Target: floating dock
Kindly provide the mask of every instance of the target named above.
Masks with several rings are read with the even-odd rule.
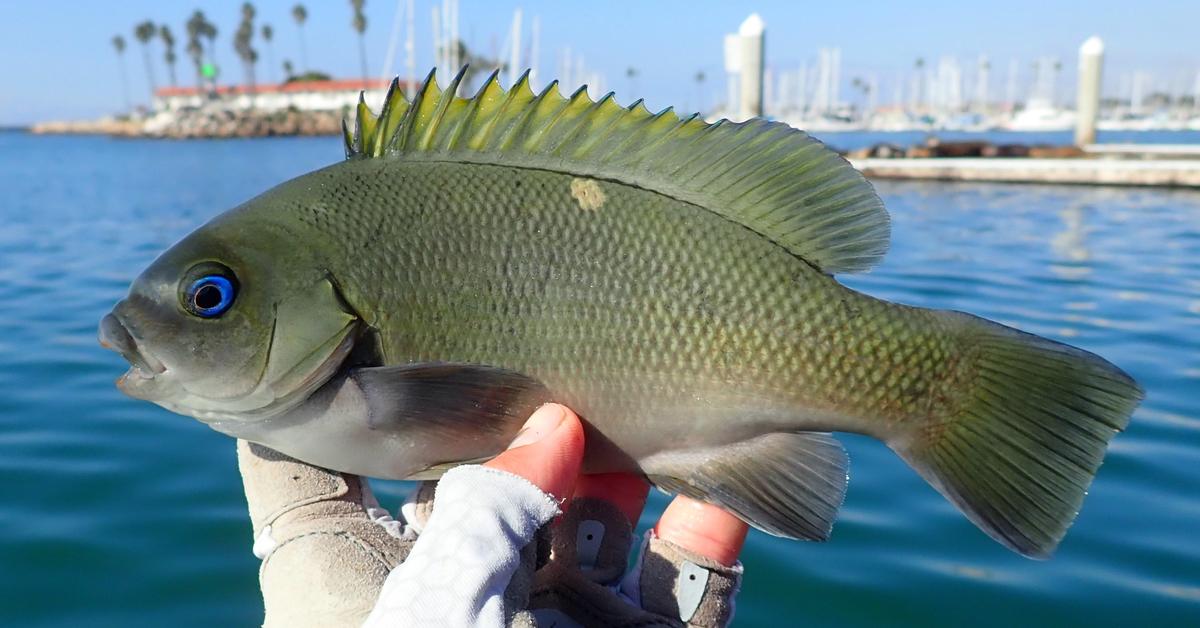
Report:
[[[851,164],[872,179],[883,179],[1064,184],[1193,188],[1200,189],[1200,146],[1172,146],[1094,145],[1083,149],[1090,156],[1078,158],[1001,158],[979,157],[921,158],[850,158]]]

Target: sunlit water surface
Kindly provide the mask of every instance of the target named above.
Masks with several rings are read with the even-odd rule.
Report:
[[[1134,625],[1200,621],[1200,192],[930,183],[880,183],[894,222],[894,245],[885,263],[869,274],[843,278],[857,288],[904,303],[966,310],[1098,352],[1132,373],[1148,390],[1147,400],[1114,444],[1074,528],[1052,561],[1034,562],[1015,555],[984,536],[878,442],[848,436],[852,479],[845,507],[829,544],[804,544],[752,533],[744,557],[747,575],[738,605],[738,625]],[[231,440],[197,423],[121,395],[112,384],[123,362],[95,342],[96,322],[124,292],[131,278],[168,245],[206,219],[281,181],[340,158],[335,138],[180,143],[0,134],[0,513],[0,626],[254,625],[261,613],[251,537]],[[379,489],[393,504],[406,486],[390,482]],[[642,525],[650,521],[666,500],[656,495]]]

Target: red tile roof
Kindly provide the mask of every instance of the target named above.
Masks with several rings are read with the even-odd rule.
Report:
[[[257,84],[254,89],[255,94],[276,93],[318,92],[341,91],[356,91],[374,89],[386,89],[390,81],[374,79],[369,80],[355,79],[312,81],[296,81],[278,84]],[[156,90],[155,95],[159,97],[190,96],[200,93],[206,93],[208,89],[202,90],[192,87],[164,87]],[[215,92],[220,95],[247,93],[251,91],[248,85],[228,85],[216,87]],[[407,82],[401,81],[401,87],[405,86]]]

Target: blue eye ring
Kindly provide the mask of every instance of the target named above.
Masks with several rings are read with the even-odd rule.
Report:
[[[195,280],[187,289],[185,301],[185,306],[191,314],[204,318],[213,318],[221,316],[232,306],[235,298],[235,288],[232,280],[220,275],[208,275]]]

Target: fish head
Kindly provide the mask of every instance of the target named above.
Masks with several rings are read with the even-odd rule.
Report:
[[[362,325],[312,251],[296,244],[283,227],[250,219],[252,212],[234,212],[203,226],[163,253],[133,283],[128,294],[100,322],[99,337],[101,344],[120,353],[131,365],[117,383],[122,392],[212,424],[253,421],[275,416],[299,404],[337,372],[350,353]]]

